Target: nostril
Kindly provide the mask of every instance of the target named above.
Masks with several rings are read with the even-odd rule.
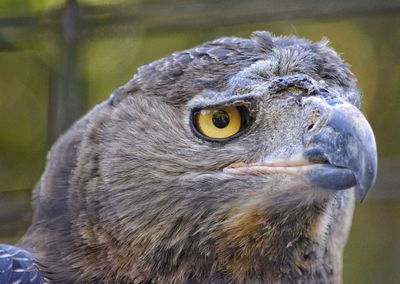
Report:
[[[315,124],[313,123],[309,125],[307,129],[307,131],[310,131],[314,128]]]

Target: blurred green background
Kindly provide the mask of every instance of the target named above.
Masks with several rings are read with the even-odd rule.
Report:
[[[221,36],[248,36],[253,30],[267,30],[277,34],[290,34],[315,40],[327,37],[333,46],[352,67],[364,95],[363,110],[375,131],[379,153],[379,169],[377,185],[363,204],[357,204],[350,238],[345,252],[344,267],[344,283],[400,283],[400,35],[400,1],[342,1],[313,0],[257,1],[191,1],[175,0],[155,1],[49,0],[0,0],[0,242],[14,243],[29,225],[31,216],[30,199],[31,190],[39,178],[44,168],[46,153],[52,143],[74,120],[96,104],[107,98],[113,89],[129,80],[139,66],[169,54]]]

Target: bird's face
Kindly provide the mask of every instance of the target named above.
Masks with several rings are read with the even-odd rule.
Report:
[[[95,157],[97,174],[95,194],[100,220],[110,225],[97,233],[109,236],[118,243],[124,243],[125,254],[140,256],[156,270],[160,259],[175,266],[187,257],[196,255],[202,263],[208,258],[220,258],[222,264],[230,255],[228,247],[247,252],[251,250],[246,244],[262,251],[258,254],[273,254],[266,243],[276,243],[273,238],[292,238],[297,234],[312,235],[319,218],[331,208],[343,206],[352,201],[350,188],[358,185],[362,197],[374,183],[376,172],[376,146],[370,126],[358,109],[360,100],[353,75],[334,52],[323,44],[288,38],[274,38],[260,32],[253,40],[231,40],[225,39],[184,52],[142,68],[132,81],[120,89],[111,102],[111,108],[100,111],[88,143],[94,144],[89,155]],[[284,227],[285,222],[291,225],[289,229]]]

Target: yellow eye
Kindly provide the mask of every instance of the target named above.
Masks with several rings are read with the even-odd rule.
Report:
[[[203,109],[196,112],[194,118],[194,125],[197,131],[199,132],[207,138],[214,139],[223,139],[228,138],[238,133],[243,127],[244,121],[245,121],[243,107],[231,106],[223,106],[219,107],[215,107]]]

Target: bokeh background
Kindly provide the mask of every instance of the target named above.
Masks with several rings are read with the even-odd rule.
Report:
[[[169,54],[221,36],[249,36],[253,30],[268,30],[278,35],[294,35],[318,41],[325,37],[330,39],[332,45],[352,67],[364,95],[363,110],[375,131],[379,153],[379,169],[377,185],[363,204],[357,203],[351,234],[345,253],[344,264],[344,283],[400,283],[400,0],[339,0],[335,1],[323,0],[253,0],[243,1],[145,0],[141,1],[71,0],[0,0],[0,242],[15,243],[29,225],[31,216],[30,197],[31,191],[44,169],[46,153],[53,142],[71,123],[93,106],[107,98],[113,89],[129,80],[139,66]]]

